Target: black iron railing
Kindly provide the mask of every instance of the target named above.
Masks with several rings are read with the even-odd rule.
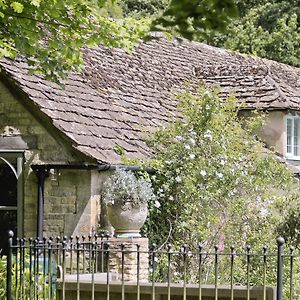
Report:
[[[154,245],[148,249],[139,243],[139,239],[123,239],[113,240],[107,237],[94,235],[86,237],[45,239],[20,239],[14,244],[10,233],[8,245],[6,284],[6,294],[7,300],[16,299],[93,299],[104,299],[109,300],[117,294],[121,300],[126,299],[128,293],[133,294],[134,299],[141,300],[146,295],[154,300],[160,295],[165,295],[166,299],[171,300],[173,296],[181,296],[183,300],[192,299],[234,299],[289,300],[300,299],[300,287],[299,283],[300,271],[299,256],[291,246],[284,254],[284,241],[281,237],[277,239],[277,252],[270,252],[267,247],[262,247],[260,251],[253,252],[250,247],[238,253],[233,246],[228,252],[221,251],[218,247],[208,251],[200,245],[196,249],[183,245],[179,250],[169,245],[164,249],[158,249]]]

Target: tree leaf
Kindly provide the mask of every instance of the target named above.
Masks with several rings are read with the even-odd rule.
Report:
[[[30,2],[33,6],[40,7],[41,0],[31,0]]]
[[[20,2],[15,2],[17,1],[13,2],[12,1],[11,5],[10,5],[13,10],[17,13],[22,13],[24,9],[23,3],[22,5]]]

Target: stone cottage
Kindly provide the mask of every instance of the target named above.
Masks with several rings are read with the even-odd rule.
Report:
[[[96,229],[101,213],[101,185],[105,176],[121,162],[121,152],[132,158],[151,158],[151,153],[144,141],[144,135],[167,123],[176,113],[176,102],[172,96],[184,88],[185,82],[213,84],[220,86],[221,95],[225,96],[232,91],[244,105],[240,113],[246,113],[256,108],[270,111],[263,135],[267,145],[273,148],[290,163],[297,165],[300,158],[300,84],[299,69],[268,60],[242,55],[194,42],[183,41],[182,43],[162,39],[140,44],[131,54],[119,49],[109,49],[101,46],[85,50],[85,70],[80,74],[70,74],[63,88],[36,75],[28,75],[28,65],[21,59],[1,61],[0,106],[0,231],[1,247],[6,240],[7,229],[13,228],[18,235],[35,236],[86,234]]]

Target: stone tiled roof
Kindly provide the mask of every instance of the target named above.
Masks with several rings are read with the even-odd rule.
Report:
[[[65,84],[65,89],[54,83],[48,82],[40,76],[26,74],[29,66],[21,60],[5,60],[1,63],[4,70],[28,96],[37,107],[52,120],[53,124],[68,137],[73,146],[85,154],[103,163],[120,163],[120,156],[115,150],[117,145],[123,148],[129,157],[149,157],[151,154],[144,141],[145,134],[166,123],[172,116],[176,116],[176,102],[172,96],[187,81],[197,82],[199,81],[220,86],[222,97],[233,91],[246,108],[275,109],[287,109],[300,110],[300,84],[299,69],[271,61],[239,54],[194,42],[169,41],[162,39],[140,44],[131,54],[119,49],[109,49],[102,46],[85,50],[86,67],[81,74],[71,74]]]

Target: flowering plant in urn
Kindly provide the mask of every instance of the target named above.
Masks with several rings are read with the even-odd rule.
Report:
[[[111,224],[115,230],[115,235],[119,237],[140,237],[140,230],[147,218],[147,203],[155,199],[155,196],[150,182],[143,177],[139,178],[136,177],[133,172],[119,168],[104,182],[103,189],[103,200],[107,205],[108,217]]]

